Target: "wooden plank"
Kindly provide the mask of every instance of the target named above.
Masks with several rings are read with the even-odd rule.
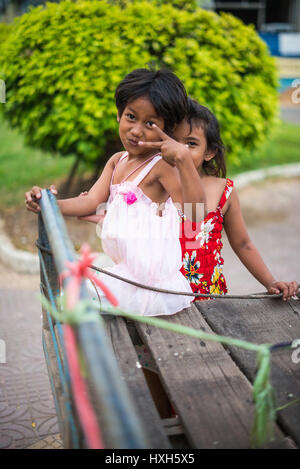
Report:
[[[180,435],[184,434],[184,431],[182,425],[180,424],[178,416],[177,417],[167,418],[162,420],[162,424],[164,427],[166,434],[169,435],[173,436],[176,435]]]
[[[280,300],[265,299],[263,300],[238,300],[206,301],[197,302],[197,306],[215,332],[221,334],[235,337],[257,343],[269,343],[288,342],[300,338],[300,328],[299,303],[294,301],[284,302]],[[279,407],[292,400],[300,397],[300,364],[293,362],[292,355],[293,350],[285,350],[273,352],[271,362],[272,366],[271,381],[276,393],[277,405]],[[278,412],[278,423],[287,434],[300,446],[300,402]],[[232,357],[252,382],[255,374],[255,356],[250,352],[234,347],[228,347]]]
[[[64,356],[63,347],[61,343],[60,336],[57,324],[55,324],[53,328],[57,343],[59,355],[64,373],[66,373],[66,366],[65,359],[66,357]]]
[[[124,379],[134,402],[137,413],[144,424],[145,431],[149,441],[150,448],[171,448],[171,445],[167,437],[159,415],[152,398],[142,370],[139,366],[137,355],[127,329],[124,319],[120,317],[104,316],[107,334],[111,341],[112,346],[120,368],[122,372],[122,379]]]
[[[222,345],[212,342],[204,342],[184,335],[171,332],[139,323],[135,324],[144,342],[149,348],[157,363],[161,380],[179,417],[191,448],[249,448],[249,438],[253,420],[252,387],[247,379],[232,360]],[[212,331],[195,306],[191,306],[180,313],[163,319],[177,324],[181,324],[211,333]],[[273,445],[268,446],[279,448],[288,446],[281,434],[277,431],[277,438]]]
[[[54,262],[53,256],[45,251],[41,250],[40,254],[44,262],[47,276],[54,298],[57,294],[59,285],[57,271]],[[38,228],[39,234],[38,241],[40,245],[46,249],[51,250],[51,248],[43,220],[40,212],[38,215]],[[50,303],[50,298],[49,293],[46,287],[46,279],[42,267],[40,258],[40,274],[42,289],[43,293]],[[42,306],[43,328],[47,330],[50,330],[46,312]],[[54,317],[52,319],[54,324],[55,322]]]

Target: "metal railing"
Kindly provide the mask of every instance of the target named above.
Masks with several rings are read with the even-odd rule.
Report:
[[[85,379],[95,415],[104,441],[105,448],[147,448],[148,444],[142,424],[136,414],[132,401],[113,352],[110,342],[106,334],[104,321],[99,314],[99,321],[93,322],[88,320],[74,326],[77,340],[82,356],[87,375]],[[86,439],[80,421],[72,392],[64,339],[63,325],[57,320],[43,306],[43,345],[59,423],[60,430],[65,448],[82,448],[87,447]],[[43,190],[40,205],[41,211],[39,215],[39,236],[37,244],[39,251],[41,275],[41,290],[53,307],[57,308],[57,298],[60,294],[58,276],[66,270],[66,261],[75,261],[77,257],[72,244],[69,238],[65,224],[54,195],[48,190]],[[83,280],[80,292],[80,299],[88,299],[87,288]],[[63,280],[62,288],[66,288],[69,278]],[[87,319],[92,307],[87,306]]]

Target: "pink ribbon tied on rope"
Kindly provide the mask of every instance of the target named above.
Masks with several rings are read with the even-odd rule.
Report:
[[[98,254],[92,253],[88,244],[84,243],[80,249],[81,259],[71,262],[66,260],[66,265],[69,270],[62,273],[60,276],[61,283],[66,277],[71,277],[66,289],[67,297],[67,305],[68,309],[74,308],[80,296],[80,289],[81,281],[86,278],[90,280],[100,287],[104,294],[113,306],[118,306],[118,302],[116,298],[101,280],[90,270],[90,266],[97,256]]]

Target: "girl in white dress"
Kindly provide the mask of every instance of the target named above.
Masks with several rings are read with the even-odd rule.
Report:
[[[158,162],[163,158],[159,155],[152,156],[142,164],[143,168],[135,177],[140,165],[118,184],[113,184],[115,171],[120,164],[128,159],[128,152],[125,152],[119,160],[113,173],[109,200],[107,210],[102,227],[101,237],[103,250],[113,261],[115,265],[106,269],[122,277],[150,286],[166,289],[173,289],[190,292],[187,281],[180,272],[181,264],[181,248],[179,240],[180,221],[177,210],[170,197],[164,202],[163,215],[159,216],[159,206],[144,193],[140,186],[142,182]],[[162,315],[175,313],[188,306],[193,298],[168,294],[159,293],[137,287],[103,274],[100,278],[114,293],[121,307],[128,311],[133,311],[145,315]],[[95,297],[95,293],[91,287],[91,292]]]
[[[87,195],[58,201],[63,215],[74,216],[94,221],[97,207],[104,202],[108,202],[106,215],[103,223],[101,237],[103,250],[115,262],[114,266],[107,269],[121,276],[140,283],[159,288],[192,292],[189,282],[181,275],[181,250],[179,238],[180,222],[177,208],[183,209],[183,203],[190,203],[193,220],[196,215],[196,205],[206,203],[199,175],[186,147],[172,139],[165,139],[162,157],[155,149],[147,147],[147,142],[157,141],[169,134],[182,119],[186,111],[187,96],[182,83],[173,73],[164,70],[155,72],[144,69],[137,69],[126,76],[116,90],[116,103],[118,110],[119,132],[120,138],[126,151],[118,152],[109,159],[99,179],[90,190]],[[159,293],[137,287],[113,278],[107,275],[101,274],[101,278],[119,301],[119,308],[143,315],[168,315],[176,313],[189,306],[194,297]],[[29,210],[39,212],[39,207],[36,201],[41,195],[40,188],[35,186],[26,195],[26,205]]]

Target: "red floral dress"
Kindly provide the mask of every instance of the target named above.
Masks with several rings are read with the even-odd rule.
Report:
[[[223,218],[222,209],[231,194],[233,187],[233,181],[227,178],[226,185],[218,206],[216,210],[209,212],[202,223],[192,222],[182,215],[182,220],[180,240],[182,251],[183,264],[181,270],[182,274],[187,278],[194,293],[195,292],[205,294],[223,294],[227,293],[227,287],[225,278],[222,272],[222,268],[224,261],[221,255],[221,250],[223,246],[222,241]],[[192,301],[202,300],[196,298]]]

